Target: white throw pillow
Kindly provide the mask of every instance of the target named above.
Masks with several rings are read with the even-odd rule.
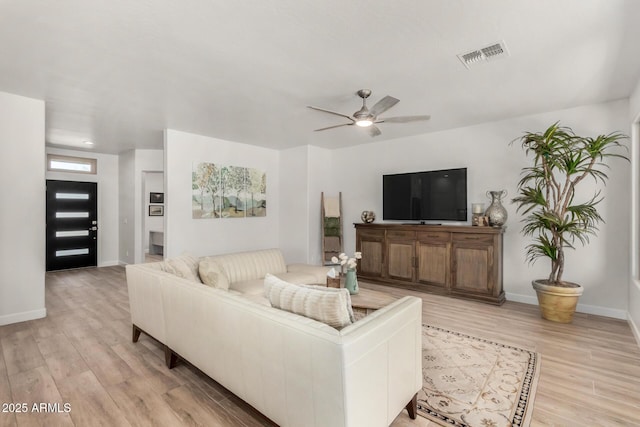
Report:
[[[345,289],[337,289],[312,286],[299,286],[284,281],[268,273],[264,278],[265,290],[265,296],[273,307],[298,314],[324,323],[335,328],[340,329],[354,322],[349,291]]]
[[[199,262],[198,258],[186,252],[181,255],[177,257],[169,259],[166,262],[175,270],[174,274],[178,276],[198,283],[202,283],[199,276],[198,271],[198,266]]]
[[[199,274],[201,279],[204,284],[218,289],[229,290],[229,282],[223,267],[214,259],[210,257],[206,257],[201,260],[199,264]]]
[[[165,272],[176,275],[175,270],[167,261],[160,261],[162,262],[157,262],[158,269],[164,272]]]

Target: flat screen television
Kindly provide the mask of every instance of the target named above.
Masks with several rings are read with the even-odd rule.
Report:
[[[440,220],[447,221],[467,221],[467,169],[463,168],[383,175],[383,220],[425,221]]]

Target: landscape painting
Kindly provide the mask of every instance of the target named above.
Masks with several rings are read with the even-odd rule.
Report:
[[[221,204],[220,199],[220,169],[216,164],[210,163],[194,163],[192,174],[192,218],[216,218],[220,217]]]
[[[266,216],[266,173],[258,169],[251,168],[247,168],[245,193],[246,195],[246,216],[257,217],[262,217]]]
[[[223,166],[216,163],[193,163],[192,178],[192,218],[196,219],[215,218],[228,218],[261,217],[266,216],[266,173],[258,169],[235,166]]]

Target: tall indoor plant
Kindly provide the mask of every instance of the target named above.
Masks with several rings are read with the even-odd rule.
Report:
[[[628,158],[617,151],[626,147],[619,142],[627,136],[617,132],[595,137],[582,137],[575,134],[571,128],[561,126],[557,121],[542,133],[527,132],[512,142],[519,141],[527,156],[533,157],[533,165],[522,169],[522,177],[517,185],[518,195],[511,201],[518,205],[517,210],[525,215],[522,233],[533,238],[533,242],[527,245],[526,257],[531,264],[539,258],[548,258],[551,262],[551,270],[548,278],[533,281],[543,318],[564,323],[571,323],[579,297],[583,291],[582,286],[563,280],[566,248],[573,248],[576,242],[586,245],[598,229],[598,224],[603,220],[596,207],[602,198],[598,189],[588,200],[576,200],[576,187],[588,177],[604,185],[608,178],[604,171],[608,166],[603,161],[608,157]]]

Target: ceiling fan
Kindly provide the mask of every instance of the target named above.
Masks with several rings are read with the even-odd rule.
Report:
[[[348,119],[350,122],[317,129],[314,131],[322,131],[339,127],[356,125],[365,128],[370,136],[373,137],[380,135],[382,131],[375,125],[381,123],[404,123],[429,120],[430,115],[407,116],[403,116],[384,118],[377,117],[397,104],[399,100],[390,96],[386,96],[379,101],[369,110],[366,105],[366,99],[373,93],[368,89],[361,89],[355,93],[362,98],[362,107],[351,116],[318,107],[308,106],[308,108],[339,116]]]

